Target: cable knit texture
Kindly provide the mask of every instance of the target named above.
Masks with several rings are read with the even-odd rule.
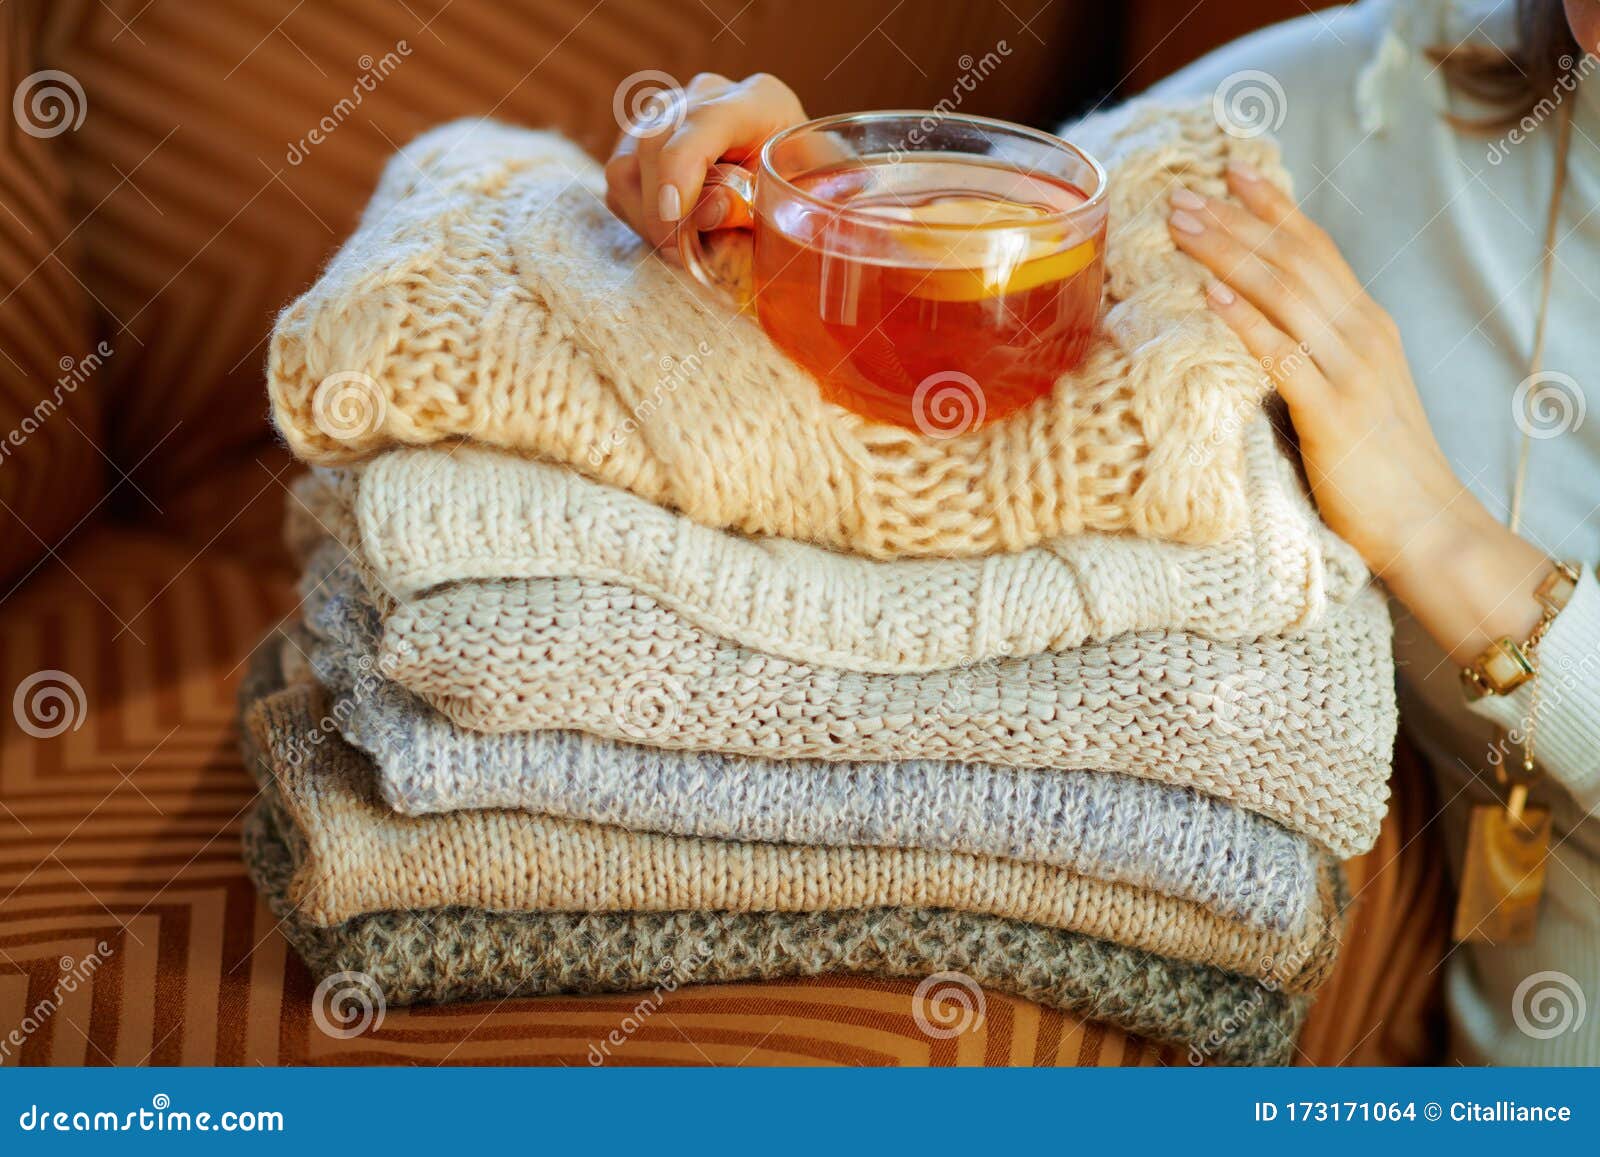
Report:
[[[1118,772],[1188,787],[1271,818],[1345,858],[1369,849],[1382,819],[1396,721],[1389,621],[1382,596],[1370,588],[1301,635],[1222,644],[1179,632],[1145,632],[1096,646],[918,674],[865,674],[795,663],[754,652],[703,632],[643,594],[592,580],[564,578],[462,583],[389,609],[378,659],[382,671],[457,724],[478,731],[572,730],[666,748],[783,759],[977,761],[1015,767]],[[301,581],[309,608],[325,597],[328,568],[357,563],[335,544],[324,542]]]
[[[881,907],[939,907],[988,914],[1073,931],[1171,957],[1273,981],[1288,991],[1309,991],[1325,981],[1337,955],[1340,931],[1337,869],[1330,865],[1321,878],[1315,915],[1301,931],[1279,933],[1249,928],[1195,904],[1129,886],[1095,880],[1056,868],[1003,859],[909,849],[837,848],[723,841],[631,832],[620,828],[504,810],[461,812],[417,818],[394,816],[374,797],[372,764],[333,733],[330,701],[316,687],[300,686],[272,694],[249,709],[245,722],[270,766],[269,800],[296,865],[288,896],[307,920],[326,927],[372,911],[460,906],[517,911],[805,911]]]
[[[589,481],[570,469],[463,446],[446,455],[424,449],[388,452],[358,471],[328,471],[299,480],[300,500],[327,525],[348,525],[376,580],[397,600],[462,580],[575,576],[607,581],[646,594],[706,630],[771,655],[843,669],[889,673],[928,670],[1002,657],[1063,650],[1137,630],[1182,629],[1216,639],[1252,638],[1301,630],[1333,605],[1348,602],[1367,575],[1356,553],[1321,524],[1264,415],[1245,434],[1248,530],[1215,547],[1191,548],[1123,535],[1090,534],[1056,539],[1039,548],[980,559],[876,561],[781,539],[756,539],[707,528],[621,490]]]
[[[360,600],[352,579],[341,570],[328,580],[333,592],[281,648],[296,676],[319,680],[333,698],[342,736],[374,757],[379,795],[395,812],[412,815],[489,808],[510,808],[671,834],[803,844],[911,847],[999,856],[1057,867],[1194,901],[1239,922],[1282,931],[1303,927],[1315,908],[1318,861],[1307,840],[1253,814],[1189,790],[1111,773],[1057,772],[921,761],[865,763],[791,762],[679,752],[555,731],[487,735],[459,729],[381,674],[376,657],[376,616]],[[271,643],[262,649],[263,662],[277,658]]]
[[[388,448],[463,438],[564,463],[712,526],[820,543],[875,558],[972,556],[1020,549],[1082,530],[1119,531],[1187,543],[1216,543],[1247,528],[1242,431],[1269,386],[1261,368],[1202,299],[1205,271],[1174,248],[1165,220],[1167,191],[1181,184],[1224,198],[1226,163],[1243,160],[1288,185],[1273,145],[1223,134],[1208,104],[1096,119],[1072,130],[1111,170],[1106,296],[1096,341],[1078,370],[1061,378],[1050,396],[1012,416],[951,438],[866,421],[821,399],[814,381],[780,354],[751,318],[710,306],[603,207],[601,170],[567,140],[479,120],[448,125],[421,136],[389,164],[360,226],[314,286],[279,317],[270,345],[269,388],[275,423],[297,456],[325,465],[356,461]]]
[[[915,978],[956,970],[989,989],[1066,1010],[1138,1035],[1190,1046],[1213,1062],[1278,1066],[1289,1062],[1310,998],[1288,995],[1209,967],[1179,963],[1083,936],[985,916],[924,909],[875,909],[812,913],[641,912],[588,914],[496,912],[461,907],[372,913],[329,928],[307,922],[289,898],[294,865],[265,805],[247,815],[242,834],[246,866],[286,937],[318,979],[355,972],[371,979],[391,1005],[616,992],[644,992],[682,985],[777,979],[846,973]]]

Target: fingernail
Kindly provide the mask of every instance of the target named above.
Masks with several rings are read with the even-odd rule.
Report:
[[[694,226],[701,230],[709,230],[717,228],[727,215],[727,203],[724,196],[714,196],[699,207],[694,216]]]
[[[1179,187],[1172,192],[1170,196],[1171,204],[1181,209],[1192,210],[1199,210],[1204,208],[1205,202],[1203,198],[1187,188]]]
[[[1234,161],[1229,163],[1228,167],[1231,172],[1243,181],[1252,182],[1261,180],[1261,174],[1254,168],[1246,163]]]
[[[1229,287],[1220,282],[1215,282],[1207,289],[1207,296],[1218,305],[1227,306],[1231,305],[1237,300],[1236,295]]]
[[[672,222],[679,220],[682,211],[679,191],[674,185],[666,184],[661,187],[658,196],[658,214],[663,221]]]
[[[1200,220],[1188,213],[1178,209],[1170,214],[1169,221],[1172,227],[1181,232],[1193,235],[1198,235],[1204,231],[1204,226]]]

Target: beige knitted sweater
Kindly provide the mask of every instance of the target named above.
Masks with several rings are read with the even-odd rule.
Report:
[[[1226,162],[1242,159],[1287,183],[1272,145],[1222,134],[1208,105],[1098,120],[1073,131],[1106,161],[1111,172],[1106,301],[1096,342],[1078,370],[1061,378],[1050,398],[975,431],[943,439],[864,420],[822,400],[813,381],[780,354],[752,320],[709,305],[604,208],[599,167],[560,137],[478,121],[447,125],[419,138],[390,163],[360,226],[311,289],[280,316],[270,346],[269,389],[274,420],[294,453],[317,464],[352,463],[394,446],[464,438],[561,462],[712,526],[815,542],[877,558],[970,556],[1019,549],[1084,530],[1119,531],[1189,543],[1218,542],[1247,526],[1241,431],[1270,384],[1256,363],[1202,300],[1203,270],[1173,247],[1165,221],[1165,192],[1180,183],[1223,197]]]
[[[1246,531],[1216,546],[1188,547],[1125,535],[1091,534],[1058,538],[1041,547],[979,559],[879,561],[781,539],[755,539],[702,526],[620,489],[589,481],[570,469],[474,448],[393,451],[354,471],[325,470],[296,484],[301,502],[324,528],[344,527],[346,549],[359,550],[374,581],[397,600],[463,580],[568,576],[602,580],[645,594],[709,632],[767,654],[847,670],[891,673],[932,670],[1003,657],[1062,650],[1136,631],[1175,628],[1218,639],[1254,638],[1300,630],[1351,598],[1367,576],[1358,556],[1319,521],[1265,417],[1257,417],[1246,431],[1244,477],[1250,518]]]
[[[1333,865],[1324,870],[1316,912],[1302,931],[1268,932],[1227,920],[1203,906],[1128,885],[1102,882],[1052,867],[984,856],[905,849],[742,843],[647,833],[514,811],[460,812],[417,818],[388,813],[375,796],[371,763],[322,726],[331,707],[318,687],[302,685],[265,698],[248,712],[247,727],[271,765],[270,793],[296,865],[289,900],[313,924],[333,925],[365,913],[462,905],[488,909],[570,911],[796,911],[921,906],[987,913],[1078,932],[1167,956],[1275,981],[1291,992],[1315,987],[1326,978],[1337,952],[1339,930]]]

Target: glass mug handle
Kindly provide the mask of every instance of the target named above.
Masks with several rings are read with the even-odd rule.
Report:
[[[713,273],[707,261],[700,231],[693,226],[693,209],[680,224],[677,233],[678,250],[685,268],[696,281],[737,308],[743,305],[740,293]],[[696,211],[704,202],[706,195],[719,188],[727,189],[741,204],[745,216],[754,218],[754,176],[748,169],[732,163],[717,163],[708,170]]]

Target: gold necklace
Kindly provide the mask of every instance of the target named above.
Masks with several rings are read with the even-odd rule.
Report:
[[[1529,714],[1524,725],[1521,776],[1509,775],[1504,758],[1497,767],[1497,777],[1507,794],[1504,804],[1475,804],[1471,811],[1453,932],[1455,941],[1501,944],[1528,944],[1534,936],[1544,886],[1551,831],[1551,814],[1548,807],[1527,805],[1529,786],[1539,775],[1534,762],[1534,731],[1540,708],[1540,681],[1536,671],[1531,686]],[[1561,202],[1565,188],[1573,118],[1570,105],[1563,105],[1542,259],[1540,300],[1527,376],[1530,380],[1542,370]],[[1528,423],[1521,423],[1521,438],[1507,524],[1514,534],[1520,529],[1532,439]]]

